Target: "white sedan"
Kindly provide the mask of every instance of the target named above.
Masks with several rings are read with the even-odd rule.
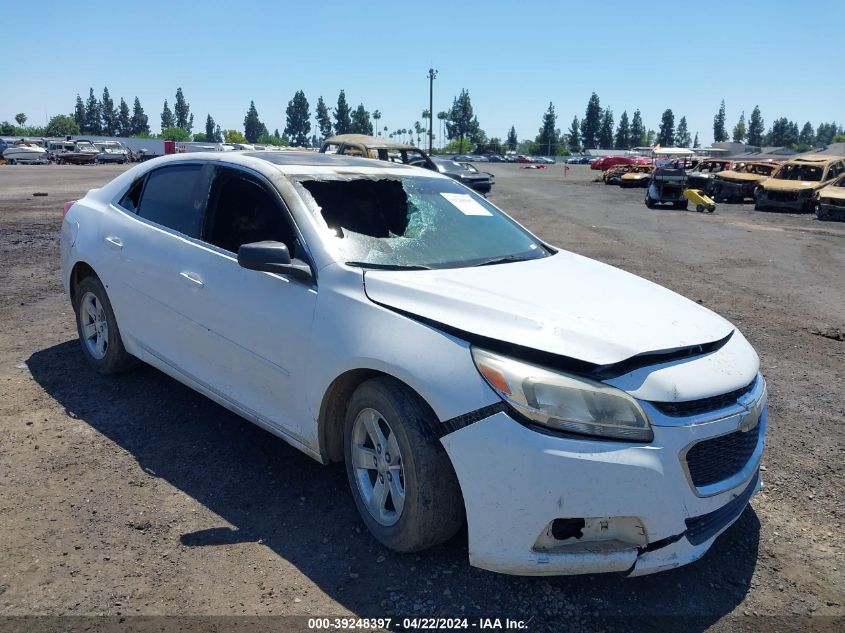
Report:
[[[61,242],[62,280],[74,306],[83,356],[101,373],[116,373],[147,362],[324,463],[344,461],[353,497],[364,523],[381,543],[400,552],[417,551],[451,538],[466,520],[471,565],[506,573],[544,575],[615,571],[637,576],[679,566],[700,558],[762,487],[759,472],[767,419],[766,390],[756,353],[736,327],[707,309],[657,285],[617,269],[546,244],[486,200],[455,181],[427,170],[358,158],[289,152],[236,152],[177,155],[144,162],[65,208]]]

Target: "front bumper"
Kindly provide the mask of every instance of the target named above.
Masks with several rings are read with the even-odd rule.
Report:
[[[822,199],[817,206],[816,212],[817,216],[820,220],[845,221],[845,202],[837,198],[836,203],[827,199]]]
[[[734,199],[743,200],[747,198],[753,198],[755,190],[759,183],[754,182],[736,182],[727,180],[715,179],[713,187],[713,196],[718,199]]]
[[[798,195],[789,199],[785,196],[771,196],[764,190],[757,194],[756,199],[758,206],[765,208],[780,209],[784,209],[796,211],[803,211],[810,210],[813,202],[812,195]]]
[[[703,489],[693,487],[683,456],[692,443],[737,431],[744,412],[738,410],[713,420],[692,425],[654,426],[654,441],[648,445],[557,436],[530,429],[502,411],[441,438],[460,481],[467,513],[470,564],[487,570],[518,575],[564,575],[604,572],[622,572],[634,577],[670,569],[698,560],[709,548],[717,536],[738,519],[750,499],[762,486],[758,471],[764,443],[766,418],[764,386],[760,391],[761,412],[758,446],[744,467],[729,480]],[[585,519],[581,536],[562,540],[552,536],[552,521]]]

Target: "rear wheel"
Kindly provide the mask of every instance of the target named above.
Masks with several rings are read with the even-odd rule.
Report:
[[[74,292],[77,327],[80,343],[87,361],[99,372],[105,374],[121,373],[132,369],[138,365],[139,361],[125,350],[109,299],[105,289],[98,278],[90,276],[81,280],[77,285]]]
[[[652,198],[647,194],[646,193],[645,201],[645,205],[649,208],[654,208],[654,202]]]
[[[696,211],[700,213],[704,212],[705,210],[705,205],[701,204],[697,204],[696,207]]]
[[[417,551],[448,540],[457,532],[463,521],[463,504],[458,482],[449,458],[434,432],[437,421],[429,407],[408,387],[390,378],[382,377],[364,382],[355,392],[348,407],[345,422],[344,447],[347,475],[357,509],[371,533],[384,545],[398,552]]]

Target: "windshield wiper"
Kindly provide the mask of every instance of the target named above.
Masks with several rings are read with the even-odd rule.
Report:
[[[480,262],[474,266],[483,266],[514,262],[527,261],[534,259],[539,259],[534,257],[527,257],[519,255],[511,255],[509,256],[494,258]]]
[[[410,265],[394,264],[374,263],[355,261],[346,261],[346,265],[364,268],[369,268],[377,270],[431,270],[430,267],[423,265]]]

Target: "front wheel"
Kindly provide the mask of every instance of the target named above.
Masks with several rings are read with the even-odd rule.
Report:
[[[357,509],[371,533],[384,545],[397,552],[413,552],[444,542],[455,534],[463,523],[463,503],[458,482],[449,458],[434,432],[438,422],[433,412],[412,390],[392,378],[380,377],[365,382],[355,392],[348,407],[345,422],[344,447],[347,475]]]
[[[74,293],[74,298],[78,335],[86,360],[99,372],[105,374],[121,373],[134,368],[140,362],[125,350],[111,305],[104,287],[97,277],[86,277],[79,282]]]

